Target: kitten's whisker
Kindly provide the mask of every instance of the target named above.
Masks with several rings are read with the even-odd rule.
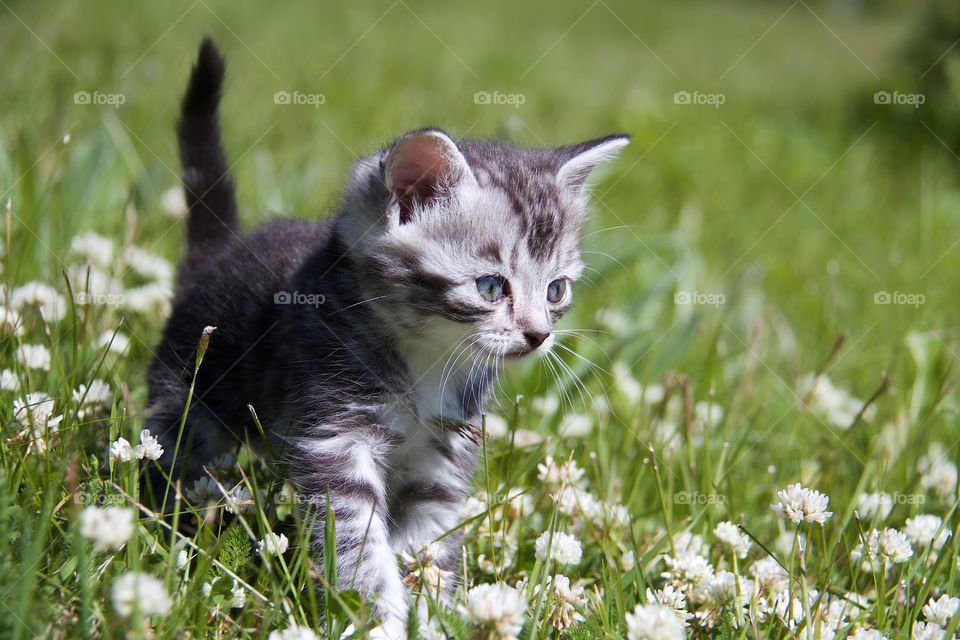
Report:
[[[589,233],[583,235],[583,239],[602,233],[617,230],[638,228],[640,225],[618,225],[610,227],[596,230]],[[587,251],[583,251],[583,253],[588,253]]]
[[[355,307],[361,306],[361,305],[391,297],[395,297],[396,294],[385,294],[383,295],[374,297],[351,304],[335,311],[331,312],[328,316],[333,316]]]
[[[583,334],[587,332],[609,334],[610,332],[599,330],[587,330],[581,329],[579,330],[558,330],[554,332],[560,335],[571,335],[577,337],[586,341],[597,347],[600,352],[605,356],[608,362],[613,362],[613,360],[602,345],[592,338]]]
[[[577,358],[593,370],[597,372],[609,375],[610,372],[604,369],[586,357],[558,341],[553,344],[561,349]]]
[[[605,252],[601,251],[582,251],[581,254],[594,254],[603,256],[609,259],[614,262],[625,270],[629,272],[629,269],[617,258]]]
[[[473,332],[462,338],[452,350],[441,372],[440,399],[440,419],[444,417],[444,405],[443,398],[445,398],[446,386],[449,381],[457,371],[457,367],[462,357],[469,354],[472,347],[480,337],[480,332]],[[453,416],[458,419],[461,416]]]
[[[557,384],[556,389],[561,398],[561,404],[568,402],[565,388],[561,383],[561,376],[555,365],[553,363],[553,355],[550,351],[546,351],[546,357],[542,360],[550,367],[552,374],[552,378]]]
[[[570,379],[581,398],[584,405],[584,411],[587,413],[592,406],[593,397],[589,390],[586,386],[579,378],[569,365],[566,364],[560,356],[550,351],[561,370],[568,374]],[[587,403],[587,396],[591,401]],[[571,409],[573,403],[571,401]]]

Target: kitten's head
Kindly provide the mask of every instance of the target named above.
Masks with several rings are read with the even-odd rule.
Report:
[[[408,133],[385,150],[358,163],[348,188],[345,216],[341,217],[339,231],[358,263],[366,297],[380,297],[373,304],[401,338],[435,341],[501,357],[518,357],[551,347],[553,326],[572,304],[574,284],[583,271],[578,244],[587,210],[586,180],[598,165],[613,158],[629,141],[628,136],[616,135],[556,149],[520,149],[494,142],[462,140],[456,142],[442,131],[431,129]]]

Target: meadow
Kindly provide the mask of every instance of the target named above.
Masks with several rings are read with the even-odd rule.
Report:
[[[0,291],[0,638],[376,638],[367,602],[335,587],[329,563],[318,565],[309,550],[309,516],[297,508],[296,488],[245,449],[217,464],[208,482],[178,488],[180,514],[162,519],[141,499],[139,481],[158,452],[143,428],[147,371],[168,308],[184,233],[173,122],[199,39],[212,34],[229,59],[222,125],[247,226],[283,214],[318,220],[334,211],[351,161],[410,129],[435,124],[458,136],[500,138],[524,145],[560,145],[619,131],[633,135],[631,146],[592,183],[594,213],[583,240],[587,269],[553,355],[511,370],[492,405],[475,494],[464,507],[462,587],[448,606],[433,598],[438,581],[455,579],[432,566],[429,552],[397,560],[411,568],[410,586],[430,607],[432,623],[411,638],[951,638],[960,624],[960,517],[957,512],[960,206],[956,105],[960,95],[960,25],[927,12],[953,3],[765,2],[428,2],[248,4],[206,0],[127,4],[104,1],[43,3],[3,0],[1,6],[0,190],[3,213]]]

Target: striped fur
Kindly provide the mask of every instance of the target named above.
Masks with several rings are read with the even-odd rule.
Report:
[[[613,157],[628,139],[620,135],[560,149],[520,149],[490,141],[455,140],[432,128],[413,132],[355,164],[337,218],[316,224],[281,219],[245,233],[235,229],[232,191],[215,115],[224,62],[210,42],[204,44],[191,86],[180,131],[190,200],[188,268],[182,269],[173,310],[150,371],[149,428],[162,439],[166,452],[161,464],[188,482],[203,473],[203,465],[224,449],[246,442],[278,454],[277,463],[297,482],[322,527],[327,500],[335,513],[339,583],[373,600],[387,637],[400,638],[410,601],[395,554],[419,549],[456,526],[458,507],[469,488],[479,444],[440,424],[479,424],[499,361],[550,349],[552,325],[570,307],[571,293],[552,303],[545,298],[550,281],[562,277],[577,280],[582,270],[577,243],[586,213],[585,181],[595,166]],[[206,325],[217,326],[197,379],[180,460],[172,461],[180,419],[191,381],[197,339]],[[479,294],[476,279],[497,274],[508,282],[504,298],[491,303]],[[458,537],[445,538],[440,562],[453,571],[458,567]],[[248,405],[254,406],[271,440],[266,447],[250,421]],[[323,303],[284,303],[281,292],[312,295]],[[197,175],[214,188],[194,189]],[[198,104],[207,110],[201,119],[189,112]],[[541,345],[529,342],[531,331],[544,338]],[[313,541],[322,555],[322,534]]]

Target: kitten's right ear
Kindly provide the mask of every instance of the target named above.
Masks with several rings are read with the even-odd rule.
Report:
[[[413,220],[415,212],[448,195],[450,191],[465,181],[473,181],[474,177],[465,158],[451,138],[442,131],[431,129],[412,132],[397,140],[386,154],[381,164],[382,176],[386,187],[392,196],[391,208],[394,204],[399,207],[399,224],[405,224]]]

